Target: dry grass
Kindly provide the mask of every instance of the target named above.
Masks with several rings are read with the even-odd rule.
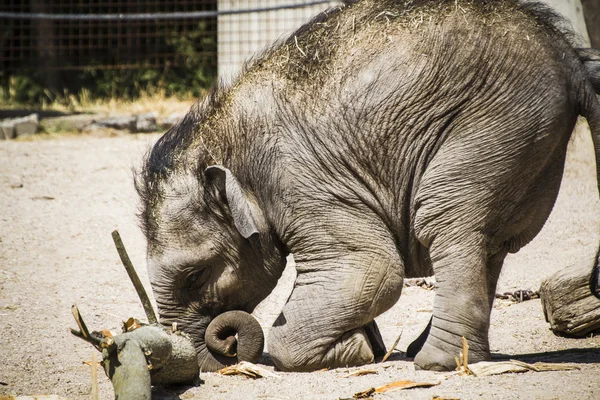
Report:
[[[79,112],[102,113],[110,115],[127,114],[137,114],[149,112],[154,112],[160,115],[166,115],[188,109],[197,99],[191,98],[183,99],[173,96],[166,96],[163,90],[155,94],[143,93],[140,97],[135,100],[124,100],[116,98],[106,99],[90,99],[90,96],[86,94],[86,90],[82,92],[78,99],[73,96],[69,98],[68,104],[57,103],[48,105],[46,109],[69,112]]]
[[[164,91],[158,91],[152,94],[145,92],[138,98],[134,100],[125,100],[117,98],[103,99],[93,99],[90,92],[84,89],[80,92],[79,96],[70,96],[51,103],[46,103],[40,106],[30,107],[34,110],[46,110],[58,111],[68,113],[76,112],[89,113],[99,113],[111,115],[128,114],[137,114],[149,112],[153,112],[163,116],[167,116],[175,112],[187,111],[197,99],[191,97],[183,99],[175,96],[167,96]],[[7,109],[21,109],[29,107],[20,104],[12,104],[8,102],[0,101],[0,108]]]

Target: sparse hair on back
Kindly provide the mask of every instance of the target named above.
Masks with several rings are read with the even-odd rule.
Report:
[[[343,42],[349,40],[353,31],[380,24],[396,23],[408,29],[418,29],[416,22],[423,20],[425,15],[434,19],[443,18],[453,12],[462,12],[467,8],[480,15],[485,24],[492,25],[519,13],[532,21],[541,33],[572,43],[575,39],[565,20],[547,5],[537,2],[514,0],[363,0],[352,4],[335,7],[320,14],[291,34],[288,38],[278,42],[248,62],[237,80],[230,86],[224,86],[220,83],[214,86],[205,100],[194,105],[180,122],[167,131],[147,154],[140,170],[135,177],[135,186],[141,200],[139,216],[140,225],[148,237],[156,229],[151,225],[155,222],[150,214],[152,209],[161,199],[161,185],[174,173],[185,171],[194,173],[201,180],[201,171],[208,165],[217,161],[205,143],[226,140],[225,136],[205,137],[210,134],[204,125],[222,108],[229,93],[245,82],[246,77],[267,69],[283,79],[294,82],[294,86],[306,84],[315,89],[327,75],[347,72],[330,70],[334,57],[345,57],[336,53]]]

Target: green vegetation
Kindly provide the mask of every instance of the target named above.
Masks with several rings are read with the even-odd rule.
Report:
[[[217,75],[216,50],[216,34],[207,31],[206,22],[199,22],[198,28],[183,35],[175,30],[166,33],[160,47],[165,51],[175,55],[176,65],[167,64],[162,68],[144,67],[125,69],[88,68],[82,69],[59,69],[53,72],[50,80],[48,71],[43,68],[33,69],[24,69],[17,72],[8,72],[0,70],[0,106],[13,108],[18,107],[55,107],[73,109],[85,104],[108,101],[110,99],[118,99],[122,101],[133,101],[145,96],[168,98],[173,97],[183,100],[200,97],[211,84]],[[52,89],[48,81],[55,82],[58,89]],[[88,64],[101,64],[92,61]],[[118,56],[115,62],[118,66]],[[60,59],[61,54],[55,56]]]

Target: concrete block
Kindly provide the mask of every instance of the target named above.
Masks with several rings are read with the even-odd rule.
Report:
[[[13,133],[13,129],[12,124],[5,124],[4,122],[0,122],[0,140],[5,140],[12,139],[14,134]]]
[[[75,132],[83,130],[87,126],[91,124],[97,119],[106,117],[106,115],[88,114],[77,114],[75,115],[68,115],[56,117],[45,118],[40,121],[40,125],[45,132],[59,133],[64,132]]]
[[[38,131],[39,123],[38,114],[35,113],[28,116],[19,118],[6,119],[0,122],[0,140],[11,139],[18,137],[33,135]]]
[[[14,124],[14,133],[15,137],[29,136],[37,133],[39,125],[39,121],[38,114],[32,114],[25,117],[12,120]]]
[[[136,127],[137,117],[128,115],[126,116],[120,116],[100,119],[95,121],[95,124],[102,127],[110,128],[118,130],[128,130],[131,132],[135,132]]]

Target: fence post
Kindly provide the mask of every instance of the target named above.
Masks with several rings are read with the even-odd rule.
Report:
[[[44,74],[45,86],[52,92],[58,91],[61,83],[57,67],[57,60],[54,40],[55,38],[54,25],[53,21],[44,19],[32,23],[32,28],[37,24],[37,38],[38,58]],[[30,0],[31,13],[51,13],[51,9],[48,4],[34,0]]]

